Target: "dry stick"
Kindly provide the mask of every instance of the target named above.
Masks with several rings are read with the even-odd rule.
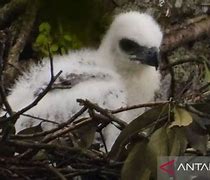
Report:
[[[92,122],[94,122],[94,120],[90,118],[81,122],[76,125],[73,125],[64,129],[61,130],[54,134],[50,134],[44,138],[41,142],[42,143],[47,143],[61,136],[70,132],[83,126]],[[24,153],[18,156],[20,157],[17,158],[22,159],[27,159],[33,157],[38,151],[36,150],[30,149]]]
[[[114,114],[119,113],[125,111],[132,110],[140,108],[148,107],[152,107],[161,105],[166,104],[172,102],[170,101],[159,101],[161,102],[156,102],[141,104],[135,105],[124,107],[119,108],[114,110],[110,110],[110,112]]]
[[[38,104],[41,99],[42,101],[42,99],[50,90],[52,85],[55,81],[60,75],[62,72],[61,70],[50,82],[46,88],[42,91],[32,103],[22,109],[11,116],[7,118],[7,121],[11,121],[14,125],[15,124],[20,115],[24,113],[32,108]],[[4,134],[3,133],[2,141],[6,140],[7,139],[9,134],[11,130],[11,127],[8,127]]]
[[[90,118],[87,118],[87,119],[80,122],[75,125],[69,126],[71,127],[66,127],[65,129],[61,129],[61,130],[53,134],[50,134],[44,138],[41,142],[46,143],[47,143],[57,138],[62,136],[63,135],[68,133],[74,130],[79,128],[92,122],[95,122],[94,119]]]
[[[68,126],[70,124],[75,120],[87,110],[87,107],[84,107],[79,111],[67,121],[58,125],[59,126],[50,130],[37,133],[24,135],[18,135],[12,136],[12,138],[17,139],[29,139],[37,137],[45,136],[49,134],[53,133]],[[141,104],[130,106],[122,107],[118,109],[112,110],[109,111],[114,114],[119,113],[125,111],[141,108],[146,107],[152,107],[164,104],[170,103],[172,101],[163,101],[159,102],[156,102]],[[99,118],[102,119],[102,118],[103,117]]]
[[[56,80],[60,75],[63,72],[61,71],[60,71],[55,75],[54,79],[53,77],[52,79],[47,86],[37,97],[32,103],[22,109],[17,112],[12,116],[8,118],[8,120],[15,119],[17,118],[24,113],[32,108],[37,105],[42,98],[50,91],[51,87]]]
[[[210,114],[205,113],[198,110],[192,106],[187,104],[183,104],[185,105],[178,105],[183,108],[184,108],[189,111],[201,117],[210,118]]]
[[[93,109],[105,116],[109,118],[111,121],[115,122],[121,126],[123,128],[127,126],[127,123],[122,120],[119,119],[113,115],[112,115],[111,111],[110,111],[106,109],[104,109],[93,103],[87,100],[79,99],[77,99],[77,102],[81,103],[83,105],[88,108]]]
[[[53,60],[51,55],[49,51],[50,61],[51,78],[51,79],[49,83],[45,89],[41,92],[33,102],[19,111],[7,118],[7,121],[11,121],[13,125],[14,124],[15,124],[20,115],[24,113],[32,108],[38,104],[41,99],[42,101],[42,99],[50,90],[52,86],[56,80],[60,75],[62,72],[63,71],[59,71],[54,77],[54,73]],[[2,141],[7,140],[7,139],[12,128],[13,127],[8,126],[8,128],[6,128],[5,132],[2,137]]]
[[[60,124],[56,122],[51,120],[38,117],[30,115],[31,114],[27,114],[23,113],[25,114],[21,114],[21,116],[29,117],[33,119],[39,120],[40,121],[54,124],[58,125]]]
[[[74,154],[76,153],[77,154],[83,153],[83,150],[80,148],[71,147],[63,145],[57,144],[50,144],[34,142],[33,143],[29,142],[14,140],[8,140],[7,143],[9,145],[16,146],[14,147],[30,148],[36,149],[41,150],[39,149],[52,150],[59,150],[68,152]],[[88,154],[89,153],[85,154],[88,155]]]
[[[52,172],[54,175],[55,173],[55,176],[59,178],[61,180],[67,180],[67,178],[55,168],[51,166],[46,166],[46,168]]]
[[[53,133],[59,130],[65,128],[63,127],[67,127],[70,124],[75,120],[87,110],[86,106],[85,108],[84,106],[82,109],[75,114],[67,121],[58,125],[58,127],[52,129],[47,131],[45,131],[38,133],[31,134],[25,135],[16,135],[11,138],[20,139],[30,139],[32,138],[45,136],[49,134]]]

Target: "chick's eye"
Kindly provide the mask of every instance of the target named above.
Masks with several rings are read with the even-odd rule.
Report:
[[[131,53],[137,51],[140,47],[137,43],[131,40],[127,39],[121,39],[119,43],[120,48],[124,51],[128,53]]]

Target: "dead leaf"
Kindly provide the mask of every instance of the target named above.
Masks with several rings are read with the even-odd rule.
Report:
[[[175,126],[181,127],[183,126],[187,126],[192,123],[193,120],[192,117],[191,113],[190,113],[186,110],[182,108],[176,107],[174,109],[174,120],[170,126],[168,127],[171,128]]]
[[[43,130],[41,126],[42,123],[40,123],[37,125],[32,127],[26,128],[18,132],[17,134],[23,134],[21,135],[25,134],[23,135],[38,133],[38,132],[42,132]]]

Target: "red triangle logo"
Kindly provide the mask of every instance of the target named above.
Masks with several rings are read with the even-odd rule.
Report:
[[[175,160],[170,160],[172,161],[169,161],[161,165],[160,168],[163,172],[167,173],[172,176],[174,175],[174,164]]]

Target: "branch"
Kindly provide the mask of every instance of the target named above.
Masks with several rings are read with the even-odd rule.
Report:
[[[12,67],[19,67],[18,61],[19,59],[20,54],[23,50],[30,34],[32,30],[36,17],[36,16],[38,9],[38,1],[36,0],[34,2],[33,0],[33,5],[30,4],[28,0],[28,6],[26,7],[26,11],[21,18],[21,21],[19,18],[17,21],[19,27],[20,25],[20,32],[18,33],[18,37],[15,43],[11,48],[8,53],[8,58],[6,59],[5,78],[6,80],[7,78],[7,85],[16,77],[17,69]],[[16,28],[15,31],[17,31]]]
[[[0,38],[1,38],[0,41],[0,94],[1,100],[6,109],[6,110],[10,116],[13,115],[12,109],[9,104],[7,100],[4,86],[3,68],[4,66],[3,59],[5,47],[6,40],[6,36],[4,32],[0,32],[1,33]]]
[[[200,37],[205,34],[209,34],[210,30],[210,18],[209,16],[205,18],[200,20],[200,21],[193,23],[187,26],[181,27],[179,30],[173,31],[170,33],[165,34],[161,48],[162,53],[163,52],[166,52],[174,49],[178,47],[183,44],[187,43],[191,41],[194,41]]]
[[[112,116],[112,112],[110,110],[104,109],[100,107],[96,104],[94,104],[91,102],[87,100],[79,99],[77,99],[77,102],[82,103],[80,104],[90,109],[93,109],[105,116],[109,118],[111,121],[115,122],[121,126],[121,128],[123,128],[127,126],[127,123],[122,120],[121,120],[113,115]]]
[[[114,114],[119,113],[125,111],[133,110],[136,109],[148,107],[152,107],[161,105],[166,104],[172,102],[170,101],[159,101],[161,102],[156,102],[141,104],[134,105],[125,107],[122,107],[114,110],[110,110],[112,114],[113,113]]]
[[[19,12],[23,11],[27,3],[27,0],[12,0],[12,1],[4,6],[0,9],[0,26],[1,28],[4,24],[6,22],[13,16],[14,16]]]
[[[33,138],[45,136],[52,133],[56,133],[55,132],[60,130],[64,128],[65,127],[66,127],[70,124],[75,120],[87,110],[87,108],[83,107],[82,109],[75,114],[67,121],[58,125],[59,126],[50,130],[45,131],[37,133],[30,134],[24,135],[16,135],[13,137],[11,138],[18,139],[33,139]]]

